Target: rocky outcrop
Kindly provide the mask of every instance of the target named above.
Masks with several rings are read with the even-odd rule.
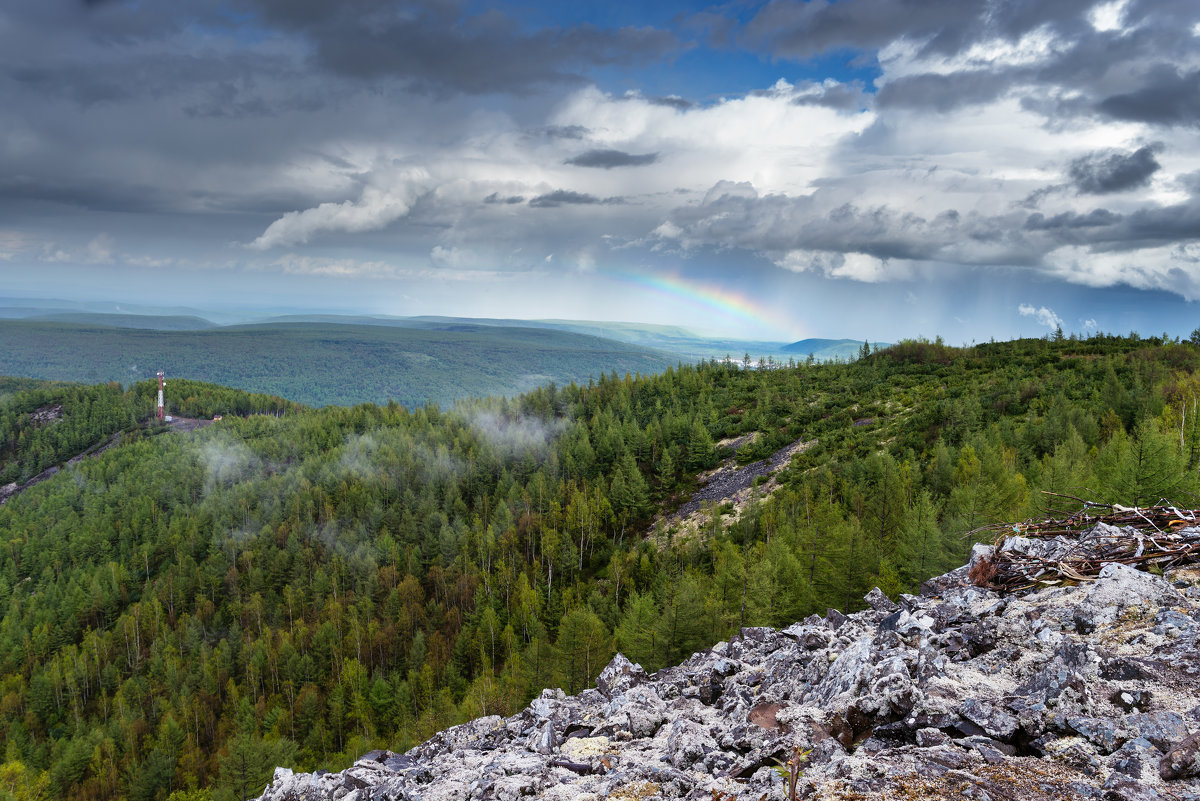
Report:
[[[1169,571],[1161,577],[1112,563],[1091,582],[1004,595],[966,584],[966,567],[927,583],[922,594],[891,600],[873,591],[866,612],[811,617],[779,631],[753,627],[678,666],[650,674],[618,654],[591,689],[574,696],[548,689],[512,718],[487,717],[445,731],[403,755],[374,751],[340,774],[295,774],[280,768],[263,801],[513,799],[787,799],[791,765],[804,756],[795,796],[816,799],[1071,799],[1200,801],[1200,588],[1196,571]],[[1076,541],[1063,539],[1038,544],[1049,555],[1074,547]]]
[[[754,485],[755,479],[772,475],[787,466],[794,456],[812,447],[817,442],[800,439],[777,451],[770,456],[738,468],[732,458],[701,478],[703,485],[677,511],[673,517],[685,517],[701,510],[705,503],[717,503],[731,499],[736,500]],[[739,441],[734,439],[731,445]]]

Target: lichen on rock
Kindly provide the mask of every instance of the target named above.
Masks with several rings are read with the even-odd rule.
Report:
[[[810,799],[1165,799],[1200,801],[1200,609],[1196,570],[1167,571],[1162,577],[1112,563],[1086,584],[1034,588],[1009,595],[967,584],[967,567],[926,583],[923,595],[888,599],[874,590],[863,613],[808,618],[781,631],[755,628],[652,676],[619,654],[602,673],[596,687],[572,697],[552,688],[512,718],[486,717],[445,731],[403,755],[373,751],[342,773],[317,775],[278,770],[262,801],[513,799],[787,798],[788,788],[779,768],[796,750],[808,752],[796,794]],[[1070,541],[1039,540],[1009,545],[1051,558]],[[981,547],[974,556],[977,565],[994,554]]]

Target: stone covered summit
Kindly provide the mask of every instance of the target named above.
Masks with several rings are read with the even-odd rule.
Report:
[[[865,598],[871,608],[851,615],[811,616],[780,631],[752,627],[675,667],[649,674],[619,654],[602,672],[595,687],[572,697],[550,688],[512,718],[486,717],[446,730],[403,755],[374,751],[342,773],[297,774],[280,767],[261,801],[419,801],[547,799],[787,799],[796,757],[804,755],[794,796],[815,799],[1099,799],[1103,801],[1200,800],[1200,569],[1175,567],[1160,575],[1111,562],[1092,580],[1005,594],[968,583],[969,565],[926,583],[920,596],[902,595],[895,604],[876,589]],[[1078,538],[1010,538],[999,550],[977,545],[973,563],[1021,554],[1053,561],[1120,532],[1102,524]]]

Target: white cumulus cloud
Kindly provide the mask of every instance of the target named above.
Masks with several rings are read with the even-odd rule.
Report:
[[[288,212],[274,222],[250,244],[251,248],[262,250],[306,243],[313,235],[324,232],[341,232],[354,233],[379,230],[407,215],[428,184],[430,175],[422,169],[407,170],[384,188],[372,186],[365,188],[357,201],[326,202],[305,210]]]
[[[1018,307],[1018,312],[1021,316],[1028,317],[1033,317],[1040,324],[1052,329],[1063,327],[1063,321],[1053,310],[1045,306],[1037,307],[1027,304],[1020,304]]]

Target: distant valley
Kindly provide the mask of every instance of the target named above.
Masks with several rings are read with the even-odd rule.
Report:
[[[864,340],[844,339],[805,339],[790,343],[765,340],[748,340],[708,337],[678,326],[593,321],[480,319],[433,317],[402,318],[407,322],[464,323],[502,327],[519,326],[533,326],[593,335],[664,351],[684,357],[686,361],[727,357],[740,360],[748,353],[754,361],[769,357],[784,361],[790,357],[800,359],[812,354],[815,361],[853,360],[859,355]],[[893,344],[885,342],[870,342],[872,350]]]
[[[206,312],[192,309],[75,308],[50,301],[37,305],[0,300],[0,336],[6,344],[0,355],[0,374],[63,381],[133,383],[164,369],[169,375],[237,387],[247,391],[279,395],[310,406],[397,402],[412,408],[431,401],[445,407],[463,398],[514,395],[548,384],[586,383],[602,374],[656,374],[675,364],[713,359],[798,361],[812,354],[816,361],[851,360],[863,344],[854,340],[804,340],[795,343],[707,338],[681,327],[612,322],[313,314],[274,315],[222,325],[209,320]]]
[[[0,338],[7,344],[0,356],[0,374],[91,383],[114,380],[128,383],[148,378],[161,368],[170,375],[224,384],[248,391],[280,395],[310,406],[396,401],[410,407],[432,401],[445,406],[460,398],[517,394],[553,382],[563,385],[609,372],[655,374],[676,362],[674,356],[609,340],[565,332],[515,327],[501,332],[477,326],[461,326],[449,331],[376,326],[308,323],[277,323],[186,331],[136,329],[60,322],[0,320]]]

